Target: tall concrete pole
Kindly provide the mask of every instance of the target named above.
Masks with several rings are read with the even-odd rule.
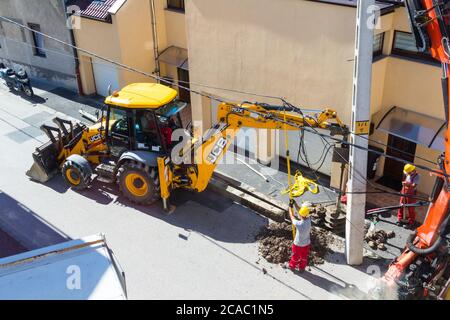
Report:
[[[374,12],[375,4],[375,0],[358,0],[357,7],[357,19],[355,49],[352,107],[352,116],[351,123],[352,133],[350,137],[351,143],[366,148],[368,147],[368,141],[361,137],[368,137],[370,125],[370,111],[373,47],[374,31],[376,15]],[[365,179],[367,175],[367,163],[368,155],[367,151],[351,146],[349,155],[350,167],[349,181],[347,187],[348,196],[346,230],[346,255],[347,263],[351,265],[360,265],[363,261],[364,226],[366,195],[360,192],[366,192],[366,186]]]

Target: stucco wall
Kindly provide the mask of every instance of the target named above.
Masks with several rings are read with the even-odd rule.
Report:
[[[236,0],[192,0],[186,2],[186,18],[191,82],[269,95],[286,97],[289,101],[300,106],[316,108],[331,107],[337,110],[344,122],[350,122],[356,8],[295,0],[248,0],[244,2]],[[394,12],[382,16],[376,34],[385,32],[383,56],[373,63],[371,113],[375,114],[384,108],[395,105],[443,119],[442,98],[439,67],[390,55],[395,31],[410,31],[405,8],[397,8]],[[192,95],[193,118],[202,122],[206,129],[211,123],[211,104],[197,95]],[[278,101],[192,85],[195,89],[233,101],[248,100],[273,103]],[[439,152],[418,146],[416,155],[434,161]],[[420,191],[428,192],[433,181],[426,172],[421,172],[423,176]],[[370,138],[381,143],[387,143],[387,135],[376,131]],[[266,141],[267,145],[273,145],[275,140],[273,134]],[[383,159],[377,174],[382,175]]]
[[[155,62],[153,50],[153,42],[150,7],[148,1],[126,1],[116,14],[112,15],[112,23],[107,23],[86,18],[81,18],[81,28],[75,31],[75,36],[77,44],[80,48],[93,52],[100,56],[126,65],[148,73],[153,73],[155,70]],[[84,93],[89,94],[96,93],[95,85],[90,58],[86,54],[82,54],[82,60],[81,74],[83,85]],[[120,88],[128,84],[138,82],[155,82],[152,78],[144,76],[134,72],[128,71],[117,66]]]
[[[286,97],[291,102],[301,106],[317,108],[328,106],[337,109],[344,121],[349,122],[350,114],[353,59],[354,25],[355,12],[354,8],[305,1],[289,0],[248,0],[244,2],[236,0],[192,0],[186,2],[187,31],[191,81],[209,84],[213,86],[236,89],[263,94]],[[208,92],[233,100],[251,99],[264,100],[256,97],[238,95],[223,91],[208,89]],[[192,96],[194,119],[202,119],[201,97]]]
[[[439,66],[424,62],[417,61],[393,55],[389,55],[373,64],[372,102],[371,110],[372,114],[393,106],[397,106],[441,119],[445,119],[441,86],[441,71]],[[384,29],[378,32],[386,32],[384,51],[387,55],[391,53],[394,34],[394,30],[410,32],[409,22],[404,8],[400,8],[390,15],[391,20],[385,19]],[[441,151],[429,149],[421,145],[417,145],[415,163],[427,166],[433,165],[421,159],[422,158],[435,162]],[[422,177],[419,192],[427,193],[431,191],[434,181],[427,171],[418,169]],[[382,132],[376,131],[370,139],[386,144],[389,136]],[[383,175],[384,159],[381,157],[377,172],[378,177]],[[380,114],[372,119],[374,123],[378,125]],[[374,143],[370,143],[375,146],[382,147]]]
[[[4,60],[9,65],[13,65],[17,67],[24,66],[29,73],[31,77],[48,81],[53,83],[73,90],[77,90],[77,83],[75,75],[75,64],[72,49],[47,38],[44,39],[44,45],[46,57],[35,56],[34,53],[32,33],[27,30],[22,30],[18,27],[2,20],[2,29],[0,29],[0,60]],[[29,23],[39,24],[42,32],[50,35],[67,43],[71,43],[69,30],[66,25],[65,11],[62,0],[39,1],[31,0],[2,0],[0,7],[0,14],[26,25]]]
[[[150,73],[154,72],[155,68],[155,60],[153,48],[154,44],[153,39],[151,21],[151,13],[149,1],[133,1],[128,0],[118,12],[115,16],[115,20],[117,24],[117,30],[119,39],[122,62],[127,65],[140,70]],[[136,82],[154,82],[154,79],[132,72],[126,71],[122,71],[122,76],[121,80],[124,84],[128,84]]]
[[[132,1],[128,0],[123,5],[112,17],[112,24],[85,18],[81,18],[81,29],[75,31],[77,44],[82,48],[96,53],[102,56],[149,73],[153,73],[156,67],[154,53],[154,41],[152,31],[152,23],[150,1]],[[187,47],[186,38],[185,14],[166,9],[167,0],[155,0],[156,27],[158,36],[158,49],[160,53],[169,46]],[[85,94],[95,93],[95,84],[89,57],[82,54],[81,76]],[[155,82],[152,78],[122,69],[117,67],[119,74],[119,82],[121,87],[133,82]],[[177,73],[175,67],[160,63],[161,75],[170,76],[177,80]]]

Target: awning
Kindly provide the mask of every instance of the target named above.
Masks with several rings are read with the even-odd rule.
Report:
[[[426,146],[426,147],[441,151],[444,150],[444,138],[446,126],[445,121],[437,118],[431,117],[425,114],[420,113],[394,106],[387,110],[380,111],[383,115],[376,129],[412,142]]]
[[[162,62],[172,65],[185,70],[189,70],[188,59],[188,50],[186,49],[174,46],[170,46],[161,53],[158,58],[159,61]]]

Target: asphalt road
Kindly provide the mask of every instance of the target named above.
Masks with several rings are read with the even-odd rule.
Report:
[[[259,259],[255,235],[269,221],[254,212],[210,191],[199,194],[178,191],[174,196],[177,209],[172,215],[166,215],[159,204],[147,207],[133,205],[121,197],[116,186],[95,182],[88,191],[76,192],[67,188],[59,176],[44,185],[29,180],[25,173],[32,163],[31,155],[35,148],[47,140],[38,127],[56,116],[64,116],[48,106],[54,104],[54,97],[47,91],[36,89],[37,100],[29,101],[20,96],[10,93],[0,84],[0,191],[0,228],[29,249],[103,232],[126,273],[129,299],[314,299],[355,298],[354,289],[349,290],[349,284],[355,285],[360,296],[366,292],[372,281],[367,271],[372,271],[370,263],[356,268],[345,265],[342,252],[337,250],[324,265],[312,268],[306,275],[299,276]]]

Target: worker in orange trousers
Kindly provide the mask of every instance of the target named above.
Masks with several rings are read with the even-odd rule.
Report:
[[[289,269],[294,271],[298,268],[299,272],[303,272],[308,264],[308,256],[310,249],[311,243],[310,239],[311,227],[310,211],[308,205],[304,203],[300,208],[294,200],[291,200],[289,207],[289,212],[292,223],[295,228],[295,237],[294,242],[292,246],[292,256],[288,265]],[[300,217],[300,219],[295,218],[295,211],[297,211]]]
[[[405,177],[402,183],[402,195],[400,199],[400,205],[408,204],[412,204],[416,203],[415,197],[411,197],[407,195],[416,196],[417,194],[417,187],[420,180],[420,176],[417,172],[415,166],[411,164],[407,164],[404,168],[404,172]],[[415,212],[415,208],[411,206],[407,207],[403,207],[398,209],[397,218],[397,225],[402,225],[404,220],[407,218],[408,223],[407,223],[406,227],[412,228],[415,222],[416,213]],[[407,217],[403,216],[406,211],[408,213]]]

